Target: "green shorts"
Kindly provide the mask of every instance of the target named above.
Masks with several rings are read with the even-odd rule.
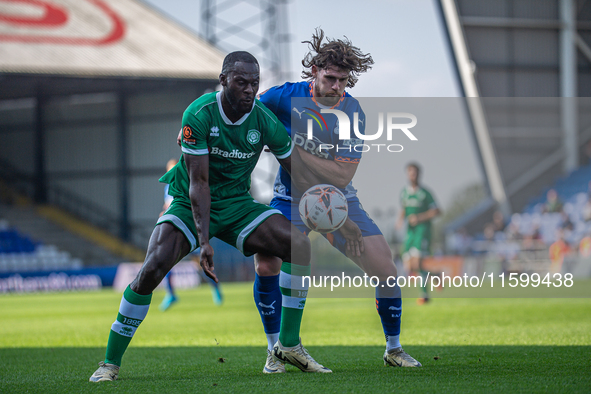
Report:
[[[216,237],[230,245],[234,246],[247,257],[255,253],[244,252],[244,244],[249,235],[262,223],[273,214],[282,214],[278,210],[256,201],[249,195],[211,202],[209,232],[209,239]],[[199,247],[198,238],[190,203],[184,199],[175,198],[164,214],[159,218],[157,225],[166,222],[171,223],[184,234],[191,246],[191,252]]]
[[[404,253],[408,255],[408,257],[419,257],[431,254],[431,237],[430,230],[423,227],[418,227],[416,228],[408,228],[404,248]]]

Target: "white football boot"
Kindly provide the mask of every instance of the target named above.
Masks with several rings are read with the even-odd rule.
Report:
[[[118,378],[119,366],[112,364],[108,364],[103,361],[99,362],[99,367],[92,375],[89,380],[90,382],[113,381]]]
[[[402,348],[403,347],[398,347],[385,352],[383,357],[385,366],[404,367],[422,367],[422,364],[406,353]]]
[[[271,351],[267,350],[267,356],[266,363],[263,370],[263,373],[270,374],[280,373],[284,373],[286,372],[285,367],[283,362],[277,361],[274,360]]]
[[[273,359],[278,362],[288,363],[296,367],[305,372],[331,373],[332,371],[317,362],[312,358],[304,347],[302,347],[301,338],[299,344],[293,347],[284,347],[278,339],[277,343],[274,345],[273,354]]]

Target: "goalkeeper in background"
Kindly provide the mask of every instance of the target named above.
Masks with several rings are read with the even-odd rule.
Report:
[[[441,212],[429,190],[420,185],[419,180],[421,170],[417,163],[409,163],[406,167],[406,171],[409,183],[401,192],[400,198],[401,204],[401,209],[399,218],[397,224],[397,228],[401,229],[406,218],[407,224],[407,230],[402,257],[406,271],[410,274],[418,273],[423,277],[422,296],[416,301],[421,305],[429,301],[427,289],[428,284],[426,283],[427,273],[423,266],[423,256],[431,254],[431,237],[432,219],[441,214]]]

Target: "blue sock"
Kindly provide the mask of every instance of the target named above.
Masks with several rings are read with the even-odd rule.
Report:
[[[169,271],[163,280],[163,281],[165,285],[166,292],[170,295],[174,297],[175,296],[173,286],[172,288],[171,281],[171,271]]]
[[[206,282],[210,285],[217,289],[219,284],[220,283],[216,283],[213,279],[208,276],[201,270],[199,272],[202,282]]]
[[[381,320],[383,329],[387,343],[387,349],[389,350],[400,346],[399,339],[401,322],[402,302],[400,290],[397,284],[395,288],[388,288],[385,282],[382,282],[376,288],[376,307]],[[383,283],[384,287],[380,287]]]
[[[273,276],[260,276],[256,273],[253,289],[255,303],[260,314],[264,329],[267,336],[268,344],[268,349],[271,351],[275,342],[279,339],[279,335],[281,320],[281,316],[282,296],[279,285],[279,275]]]

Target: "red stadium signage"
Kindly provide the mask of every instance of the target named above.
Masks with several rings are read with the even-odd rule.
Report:
[[[23,10],[33,10],[42,12],[41,16],[32,16],[6,13],[0,10],[0,24],[7,24],[15,28],[15,34],[0,33],[0,41],[26,43],[60,44],[64,45],[97,46],[112,44],[122,40],[125,35],[126,27],[124,20],[102,0],[79,0],[89,2],[97,11],[109,19],[111,26],[110,30],[105,32],[101,37],[77,37],[46,34],[65,27],[71,19],[71,12],[63,6],[47,0],[0,0],[0,4],[9,3],[13,5],[18,12],[19,4]],[[31,33],[16,32],[17,28],[39,29],[39,32]]]

